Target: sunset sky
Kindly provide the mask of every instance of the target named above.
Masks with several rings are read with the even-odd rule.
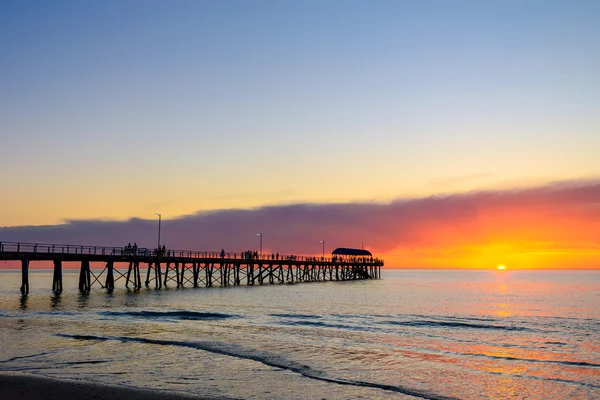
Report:
[[[256,232],[263,232],[266,251],[319,255],[323,239],[329,251],[338,246],[368,248],[384,257],[387,266],[430,268],[559,268],[600,268],[600,22],[600,1],[82,1],[4,1],[0,2],[0,227],[0,241],[34,241],[116,245],[133,241],[152,247],[156,236],[156,212],[163,214],[164,241],[172,248],[239,251],[257,247]]]

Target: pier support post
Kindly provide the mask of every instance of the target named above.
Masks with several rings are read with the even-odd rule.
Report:
[[[212,287],[213,283],[212,284],[213,279],[214,265],[211,261],[210,265],[210,269],[208,263],[206,265],[207,281],[206,286],[208,287]]]
[[[200,269],[199,263],[195,262],[193,264],[193,285],[196,289],[198,286],[198,281],[199,267]]]
[[[20,290],[22,294],[28,294],[29,292],[29,281],[28,274],[29,260],[27,259],[23,259],[21,260],[22,268],[22,284]]]
[[[133,261],[130,261],[126,278],[126,282],[125,287],[127,288],[129,287],[130,277],[133,270],[134,277],[134,281],[135,281],[135,275],[134,265]],[[135,282],[134,283],[134,287],[136,286]]]
[[[165,269],[164,281],[164,285],[166,288],[167,284],[169,270],[171,269],[171,263],[167,261]]]
[[[81,266],[79,280],[79,290],[83,292],[85,291],[89,291],[91,287],[90,267],[90,263],[89,260],[84,260],[81,262]]]
[[[106,266],[107,268],[107,273],[106,282],[105,286],[109,292],[113,290],[114,290],[114,262],[115,261],[112,260],[108,261]]]
[[[162,275],[160,260],[155,263],[155,288],[162,288],[162,279],[161,281]]]
[[[62,260],[59,260],[55,259],[54,263],[53,282],[52,291],[58,294],[62,292],[63,287],[62,280]]]
[[[175,262],[175,268],[176,276],[177,288],[181,287],[180,286],[180,276],[179,263],[177,262]]]
[[[176,269],[178,273],[178,287],[184,287],[184,283],[185,275],[184,277],[186,266],[185,262],[183,262],[181,268],[181,272],[179,276],[179,265],[180,264],[176,263]]]
[[[139,262],[135,260],[134,265],[134,276],[138,277],[137,278],[136,285],[134,286],[138,289],[141,288],[141,279],[139,266]]]
[[[152,262],[148,262],[147,277],[146,276],[145,286],[148,287],[149,287],[150,277],[150,275],[152,267]]]

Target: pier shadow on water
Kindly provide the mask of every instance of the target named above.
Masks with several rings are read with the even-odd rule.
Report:
[[[52,310],[58,310],[61,308],[62,302],[62,298],[60,293],[53,293],[53,294],[50,299],[50,306]]]
[[[89,292],[84,291],[80,291],[77,300],[77,305],[80,310],[88,307],[89,299]]]
[[[29,298],[28,294],[22,294],[20,299],[20,303],[19,308],[23,311],[25,311],[27,309]]]

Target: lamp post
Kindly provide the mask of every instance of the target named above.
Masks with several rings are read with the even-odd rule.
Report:
[[[322,245],[322,256],[324,259],[324,248],[325,242],[324,240],[320,240],[320,242]]]
[[[260,243],[259,252],[260,257],[262,258],[262,233],[257,233],[257,236],[259,236]]]
[[[159,213],[155,213],[156,216],[158,216],[158,249],[160,249],[160,244],[161,226],[161,219],[162,215]]]

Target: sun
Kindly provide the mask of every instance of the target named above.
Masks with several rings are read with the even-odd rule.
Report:
[[[506,268],[506,266],[504,265],[498,265],[497,268],[499,270],[505,270]]]

